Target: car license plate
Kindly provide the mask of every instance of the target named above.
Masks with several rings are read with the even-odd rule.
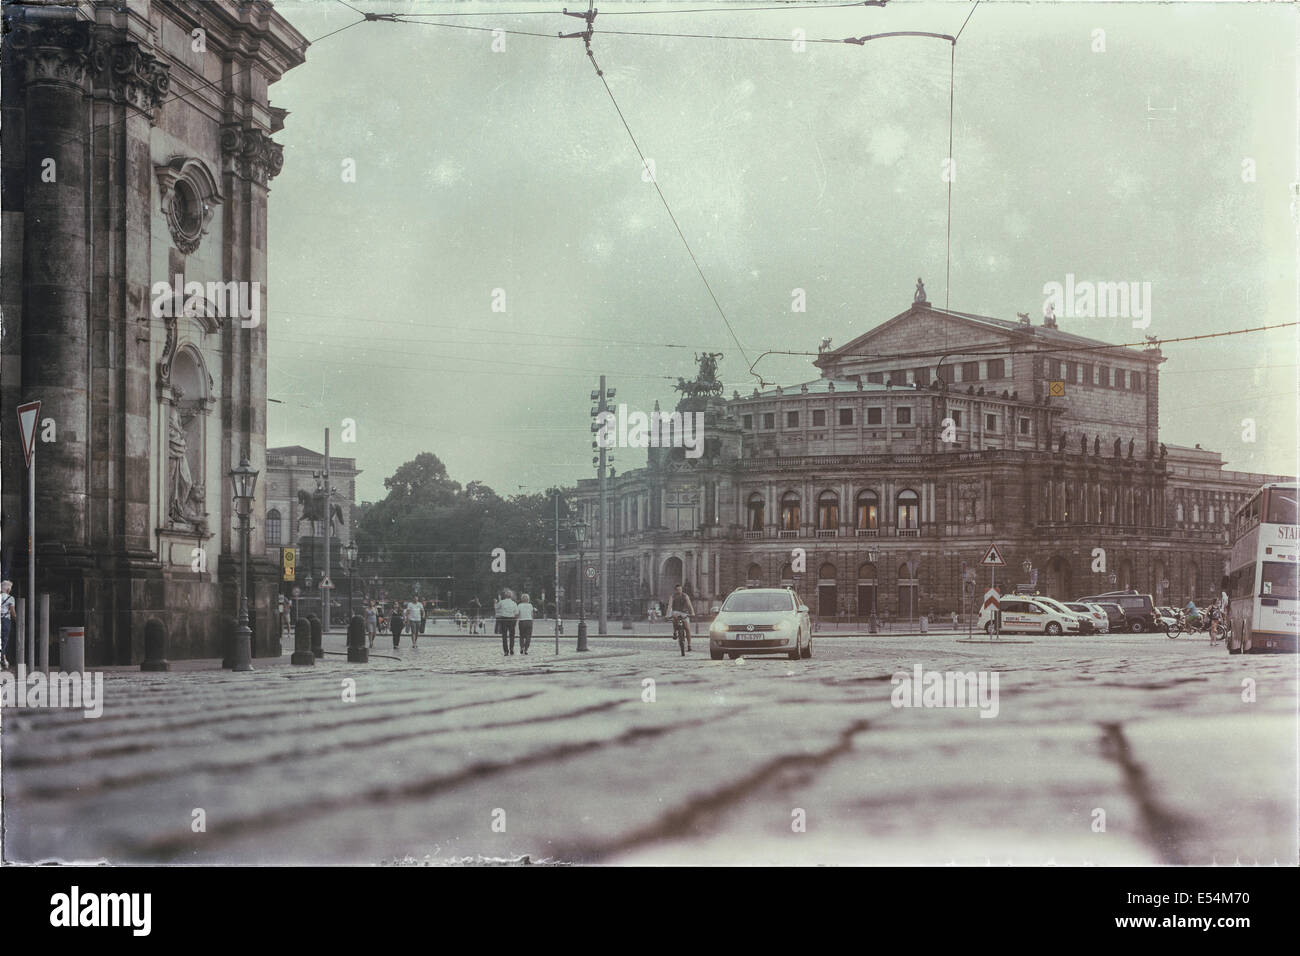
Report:
[[[733,635],[736,639],[744,641],[761,640],[761,634],[754,632],[738,632]]]

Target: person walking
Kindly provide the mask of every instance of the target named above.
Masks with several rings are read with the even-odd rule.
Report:
[[[402,608],[400,604],[395,604],[390,613],[389,617],[393,638],[393,648],[396,649],[400,646],[400,637],[402,633],[404,625],[404,616]]]
[[[374,601],[368,601],[365,610],[366,633],[368,640],[368,646],[373,648],[378,630],[378,611]]]
[[[517,616],[520,647],[521,653],[525,655],[529,653],[534,617],[534,608],[530,601],[529,593],[523,593],[517,606]]]
[[[501,593],[501,597],[495,605],[495,614],[498,628],[501,635],[504,656],[514,655],[515,633],[515,626],[518,615],[518,606],[514,599],[513,592],[507,589]]]
[[[16,602],[11,593],[12,587],[12,581],[7,580],[0,582],[0,667],[10,668],[10,645],[15,632],[17,615],[16,608]]]
[[[413,599],[406,604],[406,625],[411,638],[412,648],[417,647],[418,637],[421,630],[421,624],[423,616],[423,608],[421,602]]]

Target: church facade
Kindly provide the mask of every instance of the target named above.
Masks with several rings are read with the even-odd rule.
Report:
[[[695,383],[706,411],[705,453],[695,460],[672,448],[649,448],[648,465],[610,479],[608,532],[610,613],[639,616],[680,582],[706,609],[738,586],[792,586],[822,619],[908,618],[973,610],[991,575],[979,562],[994,543],[1007,563],[996,578],[1003,590],[1035,579],[1040,592],[1063,599],[1127,587],[1149,592],[1162,604],[1216,595],[1227,552],[1228,517],[1261,484],[1281,476],[1224,471],[1217,453],[1167,446],[1159,442],[1159,370],[1164,357],[1155,345],[1135,350],[1067,333],[1049,316],[1039,325],[933,308],[919,289],[911,307],[838,349],[824,348],[814,363],[821,376],[803,384],[723,397],[720,382]],[[599,514],[597,480],[579,482],[577,507],[595,534]],[[580,583],[573,555],[564,558],[562,577],[570,603]],[[596,545],[587,543],[586,562],[591,565]]]
[[[267,2],[143,0],[126,4],[13,2],[4,7],[3,82],[3,491],[5,572],[22,591],[27,560],[25,538],[26,488],[13,407],[40,400],[42,423],[50,426],[36,450],[36,590],[51,594],[51,626],[85,626],[87,665],[139,662],[148,618],[164,623],[171,658],[223,657],[237,610],[240,541],[228,473],[244,458],[266,477],[267,192],[284,159],[274,136],[287,112],[270,104],[267,88],[304,59],[306,40]],[[249,549],[255,655],[279,654],[279,634],[273,623],[276,569],[266,558],[260,516],[265,513],[264,482],[259,482]]]

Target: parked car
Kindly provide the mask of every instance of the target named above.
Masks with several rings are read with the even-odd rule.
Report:
[[[1065,633],[1079,634],[1081,627],[1080,618],[1051,599],[1022,596],[1010,596],[1001,599],[1001,633],[1021,632],[1040,633],[1056,636]],[[977,625],[991,635],[997,628],[992,606],[982,611]]]
[[[1107,592],[1097,595],[1080,597],[1078,601],[1085,603],[1095,602],[1100,603],[1106,602],[1119,604],[1125,615],[1128,630],[1135,633],[1150,631],[1156,628],[1156,612],[1152,596],[1131,589],[1125,591]]]
[[[1107,615],[1098,605],[1079,602],[1064,604],[1067,609],[1077,614],[1085,622],[1081,634],[1109,633],[1109,620]]]
[[[1120,633],[1129,630],[1126,617],[1122,608],[1118,604],[1111,602],[1099,601],[1094,604],[1105,613],[1108,619],[1110,633]]]
[[[719,661],[725,654],[733,657],[766,654],[786,654],[791,660],[812,657],[812,629],[808,607],[802,604],[792,590],[779,588],[740,588],[729,594],[709,628],[710,657]]]

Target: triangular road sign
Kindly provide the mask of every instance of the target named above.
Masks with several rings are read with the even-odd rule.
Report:
[[[34,445],[36,424],[38,420],[41,403],[37,401],[18,406],[17,411],[19,419],[21,439],[26,467],[30,467]]]
[[[982,560],[981,564],[988,566],[1005,566],[1006,563],[998,550],[996,545],[991,545]]]

